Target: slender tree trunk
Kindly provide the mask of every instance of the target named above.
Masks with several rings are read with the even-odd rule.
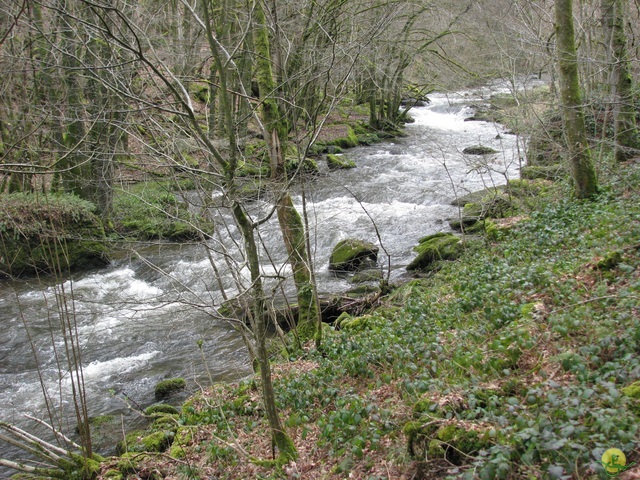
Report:
[[[302,338],[310,338],[316,335],[318,311],[312,279],[310,258],[306,246],[304,224],[292,201],[289,191],[284,191],[280,195],[276,205],[278,218],[292,269],[294,274],[299,309],[298,328]],[[264,135],[269,153],[271,168],[272,179],[286,181],[285,157],[283,147],[287,139],[288,131],[285,118],[280,109],[274,95],[276,89],[272,67],[270,45],[264,12],[260,3],[255,8],[256,28],[256,37],[254,43],[258,57],[257,64],[257,74],[262,110],[262,118],[265,129]]]
[[[278,448],[280,460],[287,461],[297,458],[297,451],[292,441],[284,429],[277,407],[273,385],[268,353],[266,345],[267,335],[267,323],[264,292],[260,271],[259,258],[252,224],[240,205],[236,204],[233,209],[234,218],[242,232],[252,283],[252,301],[253,309],[251,316],[252,326],[256,340],[256,348],[257,360],[259,364],[262,387],[263,399],[267,416],[271,430],[273,444]]]
[[[603,25],[607,49],[607,58],[610,64],[610,76],[609,80],[613,102],[615,158],[619,161],[624,161],[634,155],[640,147],[640,140],[636,123],[636,114],[633,103],[633,79],[631,74],[627,49],[627,41],[624,26],[623,4],[622,0],[602,0]]]
[[[576,196],[580,198],[588,198],[597,193],[597,185],[595,169],[593,163],[586,133],[584,115],[579,81],[576,48],[575,46],[572,7],[572,0],[556,0],[555,4],[557,49],[559,72],[560,93],[563,111],[564,131],[568,146],[569,160]]]

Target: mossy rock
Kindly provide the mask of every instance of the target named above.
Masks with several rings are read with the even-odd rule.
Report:
[[[334,145],[344,149],[351,148],[358,146],[358,138],[353,129],[350,125],[346,125],[346,135],[342,137],[339,137],[330,142]]]
[[[461,216],[450,219],[449,224],[452,229],[472,233],[474,230],[479,231],[483,230],[482,223],[478,225],[479,221],[489,218],[503,218],[507,216],[516,209],[513,199],[506,193],[501,190],[496,190],[482,196],[478,195],[474,197],[475,202],[471,202],[464,204]]]
[[[361,133],[357,134],[358,143],[361,145],[366,145],[366,146],[381,142],[382,141],[380,137],[377,133]]]
[[[407,271],[420,270],[425,270],[433,266],[435,262],[442,260],[451,260],[457,258],[462,252],[463,245],[461,239],[455,234],[441,232],[424,237],[419,240],[419,244],[414,249],[418,254],[416,258],[407,266]]]
[[[105,479],[114,480],[122,480],[124,477],[124,475],[120,470],[112,468],[104,472],[102,475]]]
[[[154,431],[163,430],[171,430],[175,432],[178,426],[179,420],[179,414],[155,414],[152,416],[154,420],[150,428]]]
[[[352,331],[361,331],[369,328],[370,324],[374,317],[367,315],[363,315],[355,317],[349,316],[348,318],[344,318],[340,321],[339,326],[341,330]]]
[[[376,294],[380,292],[380,287],[376,285],[362,284],[350,289],[344,293],[344,297],[345,296],[352,298],[357,298],[368,295],[372,294]]]
[[[459,197],[456,197],[451,203],[451,205],[459,207],[463,207],[467,204],[472,203],[479,203],[483,201],[483,199],[488,198],[496,197],[497,196],[506,189],[506,184],[501,186],[491,187],[481,190],[469,193]]]
[[[347,159],[341,156],[332,154],[328,154],[326,157],[327,161],[327,164],[330,169],[347,169],[356,168],[356,164],[353,160]]]
[[[17,276],[58,271],[66,272],[101,267],[109,264],[109,259],[104,228],[100,219],[94,214],[95,208],[93,204],[72,195],[41,195],[25,193],[0,195],[0,231],[2,235],[0,241],[0,276]]]
[[[335,321],[335,325],[336,327],[340,327],[342,323],[343,322],[347,321],[347,322],[353,317],[347,312],[342,312]]]
[[[354,239],[346,239],[339,242],[334,248],[331,254],[329,262],[329,269],[333,271],[342,272],[359,271],[376,263],[379,249],[376,245],[362,240]]]
[[[186,457],[185,448],[191,443],[193,439],[193,429],[188,427],[180,427],[177,431],[170,449],[170,456],[173,458],[180,459]]]
[[[312,175],[319,173],[319,168],[317,163],[314,159],[306,157],[302,162],[301,166],[299,157],[287,157],[285,161],[285,168],[288,176],[291,176],[297,173],[302,173]]]
[[[465,429],[455,424],[449,424],[438,429],[435,436],[437,440],[441,441],[445,456],[448,461],[456,465],[461,465],[471,457],[475,456],[480,450],[490,447],[491,443],[486,432]]]
[[[490,102],[491,106],[496,109],[501,109],[510,108],[518,106],[518,101],[514,95],[510,93],[500,93],[490,96]]]
[[[480,222],[479,221],[479,217],[460,216],[462,217],[452,218],[447,221],[451,229],[457,231],[468,233],[477,228],[477,226]]]
[[[174,431],[169,431],[159,430],[151,433],[147,432],[132,432],[127,434],[124,440],[117,443],[116,450],[116,454],[121,455],[127,453],[158,452],[163,452],[168,449],[172,442],[175,435]]]
[[[622,256],[622,252],[618,251],[608,252],[605,257],[596,263],[596,269],[602,271],[607,271],[615,269],[623,260]]]
[[[184,390],[186,387],[186,381],[182,378],[178,377],[161,381],[155,386],[155,399],[160,400],[168,397],[172,394],[178,391]]]
[[[166,404],[153,404],[144,410],[145,415],[151,416],[158,414],[163,414],[176,415],[180,413],[178,409],[172,405]]]
[[[349,283],[358,284],[372,282],[380,282],[383,278],[383,272],[379,269],[368,269],[354,274]]]
[[[407,448],[409,455],[413,458],[421,459],[425,458],[425,454],[434,435],[438,428],[438,424],[433,422],[411,421],[404,425],[403,430],[407,443]]]
[[[208,85],[202,83],[194,82],[190,82],[188,86],[189,93],[192,94],[195,99],[201,102],[206,103],[210,102],[210,90]]]
[[[498,151],[490,147],[481,145],[475,145],[473,146],[466,147],[462,150],[464,154],[473,155],[479,155],[479,156],[499,153]]]
[[[140,470],[140,467],[146,463],[155,461],[151,455],[142,454],[138,452],[126,452],[121,454],[117,464],[118,470],[125,474],[125,478],[129,478],[126,475],[130,473],[135,473]],[[155,473],[148,477],[147,480],[154,480],[159,478]]]

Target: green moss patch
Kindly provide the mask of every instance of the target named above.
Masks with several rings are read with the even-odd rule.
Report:
[[[166,398],[172,394],[178,391],[186,389],[186,381],[182,378],[178,377],[161,381],[155,386],[155,399],[160,400]]]

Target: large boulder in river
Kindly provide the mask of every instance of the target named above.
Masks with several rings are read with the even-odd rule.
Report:
[[[452,260],[458,257],[462,251],[462,242],[459,237],[450,233],[440,232],[435,234],[421,238],[418,245],[414,249],[418,254],[416,258],[407,266],[407,271],[420,270],[428,270],[433,267],[436,262],[443,260]]]
[[[354,239],[346,239],[339,242],[334,248],[330,257],[329,268],[330,270],[342,272],[357,271],[368,268],[375,265],[379,249],[376,245],[362,240]]]
[[[354,161],[345,157],[341,155],[331,154],[327,154],[326,158],[328,167],[331,169],[349,169],[357,167]]]

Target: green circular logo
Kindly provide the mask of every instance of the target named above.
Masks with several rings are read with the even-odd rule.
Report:
[[[625,470],[626,462],[626,457],[624,453],[620,450],[616,448],[611,448],[604,452],[602,459],[602,464],[605,470],[610,476],[614,476],[620,473]]]

